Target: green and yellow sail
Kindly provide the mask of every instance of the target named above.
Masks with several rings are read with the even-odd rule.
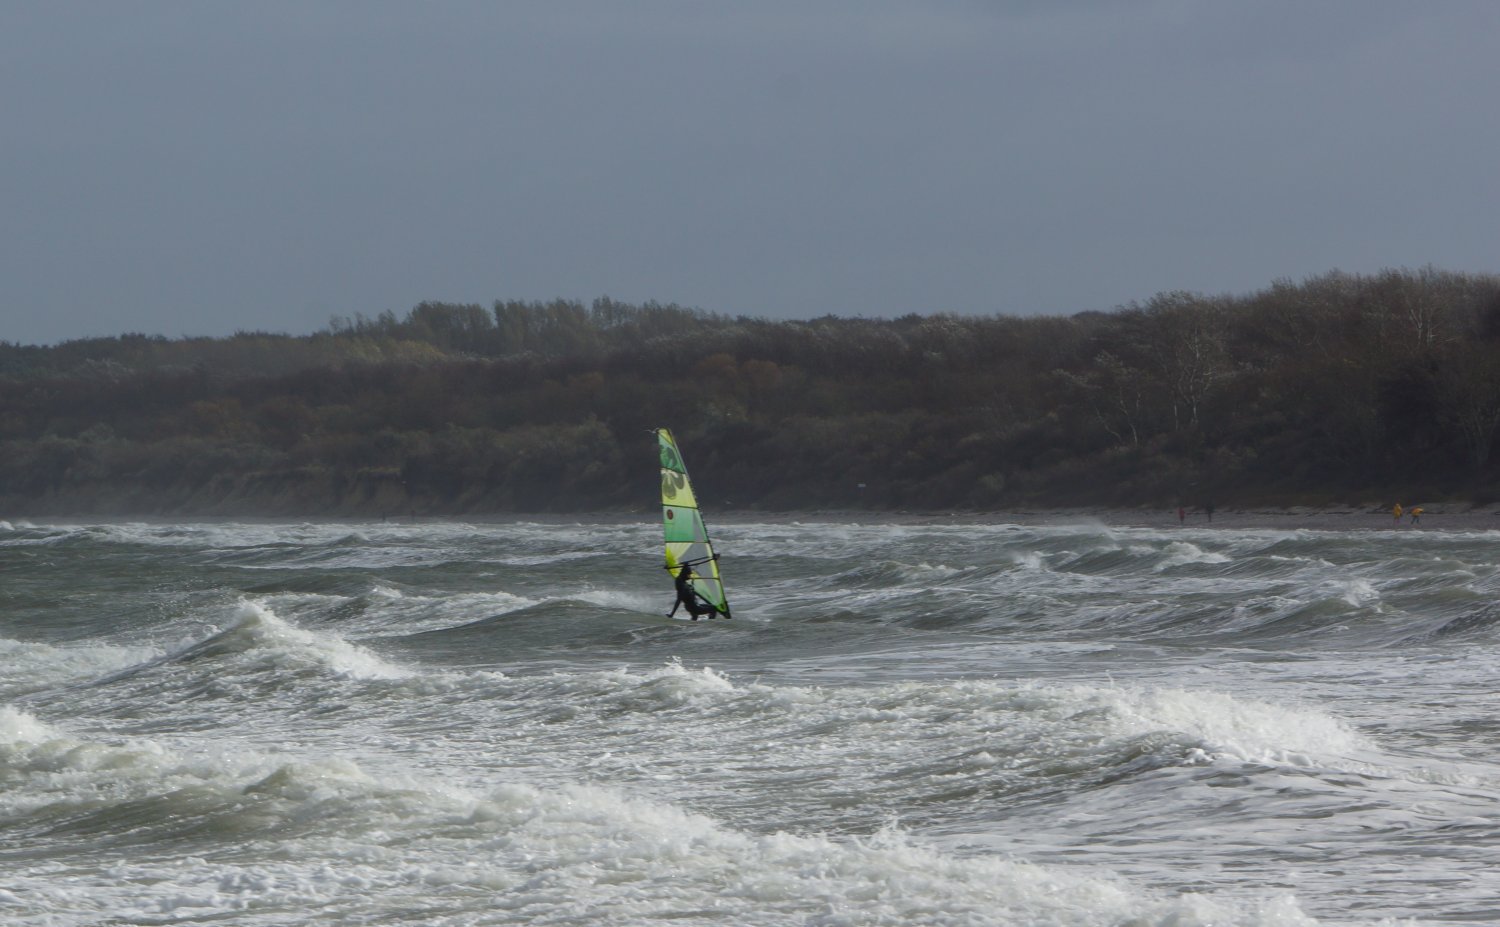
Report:
[[[690,564],[692,571],[692,584],[700,597],[717,608],[724,617],[729,617],[729,609],[716,555],[702,518],[681,454],[669,429],[659,427],[656,431],[659,443],[666,568],[675,576],[681,563]]]

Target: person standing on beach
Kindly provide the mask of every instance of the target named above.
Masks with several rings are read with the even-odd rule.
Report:
[[[1411,524],[1416,525],[1423,510],[1421,507],[1417,506],[1411,508],[1409,512]]]
[[[1402,506],[1399,502],[1394,505],[1392,510],[1395,524],[1399,525],[1404,510]]]

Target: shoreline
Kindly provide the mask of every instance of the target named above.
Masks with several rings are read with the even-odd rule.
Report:
[[[1211,517],[1201,510],[1187,510],[1180,523],[1176,510],[1083,508],[1036,509],[978,512],[835,510],[782,511],[706,510],[703,518],[710,525],[765,524],[1014,525],[1020,526],[1095,525],[1124,528],[1246,530],[1410,531],[1500,531],[1500,505],[1477,506],[1436,504],[1419,506],[1424,510],[1415,525],[1406,514],[1398,523],[1390,510],[1346,507],[1218,508]],[[80,515],[0,515],[0,524],[211,524],[215,523],[392,525],[413,524],[610,524],[656,523],[660,515],[653,509],[634,512],[413,514],[390,517],[334,515]]]
[[[1180,523],[1175,510],[1082,508],[1037,509],[985,512],[912,512],[816,511],[805,512],[705,514],[705,521],[713,524],[806,522],[934,525],[951,524],[1044,526],[1093,524],[1122,528],[1240,530],[1419,531],[1500,531],[1500,506],[1491,505],[1475,507],[1437,504],[1420,506],[1423,512],[1415,525],[1405,513],[1398,523],[1388,509],[1336,507],[1239,508],[1217,509],[1211,518],[1202,510],[1188,510]]]

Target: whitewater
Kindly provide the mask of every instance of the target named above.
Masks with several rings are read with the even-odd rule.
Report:
[[[674,622],[658,523],[646,516],[539,523],[0,522],[0,924],[27,927],[90,925],[1055,925],[1059,927],[1220,927],[1500,923],[1499,531],[1303,530],[942,522],[745,521],[713,524],[735,620]]]

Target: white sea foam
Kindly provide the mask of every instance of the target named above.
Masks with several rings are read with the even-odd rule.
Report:
[[[912,578],[951,577],[960,573],[966,572],[966,568],[939,563],[920,562],[912,564],[897,564],[907,578]]]
[[[1013,563],[1022,570],[1040,572],[1048,570],[1044,556],[1038,551],[1029,550],[1011,553],[1010,557]]]
[[[38,691],[97,678],[145,661],[161,654],[156,648],[136,646],[114,646],[99,644],[57,646],[44,643],[0,639],[0,694]]]
[[[11,706],[0,706],[0,743],[13,744],[39,741],[54,736],[52,729],[32,716]]]
[[[1231,557],[1220,552],[1204,550],[1190,542],[1178,541],[1168,544],[1164,552],[1166,556],[1153,568],[1157,573],[1190,564],[1214,564],[1231,562]]]
[[[486,561],[511,566],[544,566],[549,564],[596,558],[600,555],[595,551],[581,550],[579,551],[565,551],[520,555],[492,558]]]
[[[603,673],[554,676],[555,683],[573,693],[677,703],[690,700],[754,697],[755,701],[802,713],[810,710],[832,725],[859,721],[916,723],[921,730],[934,731],[934,725],[966,725],[1000,732],[1028,715],[1033,726],[1039,722],[1105,737],[1126,738],[1159,731],[1185,733],[1209,751],[1253,761],[1305,764],[1333,760],[1371,745],[1339,719],[1310,708],[1283,706],[1208,690],[1008,684],[986,681],[943,683],[908,682],[874,688],[814,688],[757,684],[742,686],[710,667],[690,668],[675,660],[663,666],[643,671],[626,668]]]
[[[1211,691],[1170,689],[1151,689],[1139,691],[1097,690],[1098,696],[1109,702],[1121,732],[1140,733],[1163,729],[1188,733],[1202,742],[1206,751],[1254,762],[1302,765],[1321,765],[1370,747],[1367,741],[1338,719],[1311,709],[1281,706]]]
[[[924,845],[891,828],[865,840],[742,831],[669,804],[632,797],[613,789],[576,785],[550,791],[512,782],[478,795],[405,776],[390,780],[336,757],[293,761],[237,753],[189,760],[147,744],[95,745],[67,738],[49,747],[58,732],[0,709],[0,736],[20,726],[33,741],[28,765],[11,770],[51,780],[52,806],[26,809],[67,824],[66,804],[112,802],[145,809],[160,801],[160,819],[135,817],[136,828],[171,827],[175,819],[198,817],[203,827],[276,841],[281,851],[241,862],[195,858],[159,862],[150,854],[124,854],[94,875],[72,874],[65,893],[49,882],[48,870],[13,866],[7,883],[38,923],[85,925],[103,913],[124,922],[187,917],[264,924],[314,917],[321,923],[354,923],[415,905],[429,912],[423,923],[446,924],[590,920],[646,926],[673,912],[699,923],[779,924],[805,922],[864,924],[1055,925],[1304,925],[1314,923],[1283,895],[1256,900],[1161,895],[1139,890],[1110,875],[995,858],[960,858]],[[655,678],[692,676],[668,670]]]
[[[1351,606],[1363,608],[1378,604],[1382,596],[1373,583],[1368,580],[1360,578],[1332,582],[1328,588],[1339,598]]]
[[[360,628],[372,634],[402,636],[445,628],[457,627],[532,607],[542,600],[500,590],[436,596],[400,591],[382,584],[371,592],[372,607],[359,623]]]
[[[711,668],[690,669],[676,659],[662,666],[641,672],[625,668],[598,673],[576,674],[559,674],[541,679],[542,687],[549,691],[548,700],[574,704],[590,704],[599,699],[638,711],[649,711],[726,698],[737,692],[734,682]],[[517,681],[518,687],[531,687],[534,683]]]
[[[253,600],[241,600],[235,609],[231,626],[216,637],[225,642],[237,640],[248,650],[252,649],[272,661],[293,664],[313,663],[324,666],[339,674],[358,679],[402,679],[412,674],[410,670],[390,663],[364,648],[327,633],[304,630],[285,621],[267,606]]]
[[[838,776],[847,788],[924,793],[944,776],[984,776],[997,766],[1007,770],[993,788],[1024,790],[1043,782],[1058,762],[1078,771],[1108,773],[1142,749],[1160,751],[1160,762],[1190,765],[1212,758],[1319,768],[1350,764],[1352,755],[1371,746],[1340,720],[1308,708],[1281,706],[1210,691],[1130,687],[1048,686],[969,681],[940,684],[909,682],[871,688],[832,688],[741,684],[709,668],[689,668],[676,661],[658,668],[508,680],[515,705],[609,706],[632,714],[612,716],[611,732],[596,736],[586,749],[622,751],[651,742],[663,757],[684,755],[709,743],[733,756],[774,744],[778,762],[808,774]],[[658,714],[689,706],[696,716],[663,728]],[[934,741],[968,748],[925,757],[923,744]],[[571,756],[579,747],[559,741],[553,748]]]

